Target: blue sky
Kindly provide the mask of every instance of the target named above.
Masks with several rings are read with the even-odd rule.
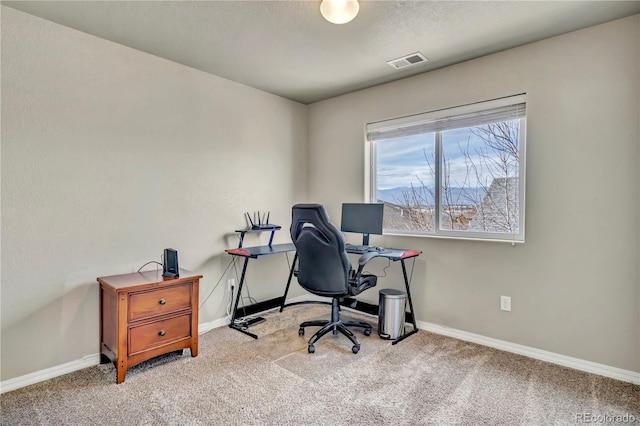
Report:
[[[377,142],[377,162],[376,166],[378,178],[377,189],[387,189],[404,186],[420,186],[420,179],[427,185],[433,185],[434,181],[428,166],[423,149],[427,151],[432,167],[435,167],[434,160],[434,150],[435,138],[433,133],[396,138]],[[477,162],[476,148],[484,147],[484,142],[472,135],[468,128],[443,131],[443,140],[444,154],[448,161],[450,169],[450,186],[476,187],[477,183],[474,173],[468,174],[464,156],[459,148],[459,143],[465,148],[469,142],[469,150],[475,157]]]

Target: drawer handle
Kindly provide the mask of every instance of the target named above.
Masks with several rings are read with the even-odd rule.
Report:
[[[166,300],[164,299],[160,299],[159,302],[160,305],[164,305],[166,304]]]
[[[160,330],[158,333],[159,336],[164,336],[166,334],[165,330]]]

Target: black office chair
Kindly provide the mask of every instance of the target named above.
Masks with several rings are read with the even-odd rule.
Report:
[[[357,271],[353,270],[350,260],[345,250],[345,241],[342,233],[330,220],[324,206],[317,204],[297,204],[292,207],[292,222],[290,230],[292,240],[296,248],[298,261],[297,278],[300,285],[306,290],[316,295],[332,297],[332,312],[330,321],[308,321],[300,324],[299,335],[304,335],[304,327],[317,326],[323,327],[311,337],[308,343],[308,353],[315,352],[314,342],[331,330],[335,336],[340,332],[353,342],[352,353],[359,353],[360,343],[349,327],[362,327],[366,336],[371,334],[372,325],[362,322],[341,321],[339,315],[339,304],[345,297],[354,296],[376,285],[378,277],[362,273],[364,266],[373,258],[377,256],[378,252],[367,252],[360,257]]]

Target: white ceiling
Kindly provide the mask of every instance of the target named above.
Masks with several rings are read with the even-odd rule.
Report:
[[[640,1],[360,1],[360,13],[352,22],[342,25],[331,24],[320,16],[318,1],[1,1],[5,5],[87,33],[306,104],[380,84],[601,23],[640,13]],[[428,58],[429,62],[397,71],[385,62],[419,51]]]

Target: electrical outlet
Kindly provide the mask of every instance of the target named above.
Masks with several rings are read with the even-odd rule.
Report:
[[[511,298],[508,296],[500,296],[500,309],[504,311],[511,311]]]
[[[235,278],[232,278],[228,279],[228,292],[230,293],[232,292],[234,287],[235,287]]]

